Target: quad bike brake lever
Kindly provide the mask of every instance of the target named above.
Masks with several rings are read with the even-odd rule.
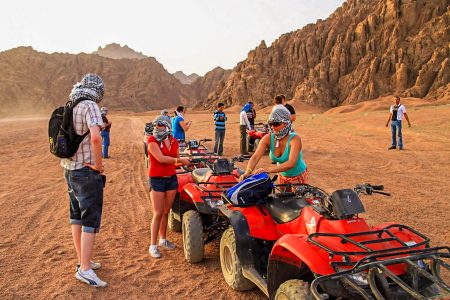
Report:
[[[387,196],[391,196],[391,194],[389,193],[375,190],[371,191],[374,193],[381,194]]]

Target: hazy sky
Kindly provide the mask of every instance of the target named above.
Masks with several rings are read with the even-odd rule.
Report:
[[[146,0],[107,1],[101,0],[13,0],[0,2],[0,51],[20,46],[30,46],[39,51],[50,52],[89,53],[95,51],[98,47],[114,42],[128,46],[146,55],[155,57],[171,73],[181,70],[187,74],[194,72],[201,75],[217,66],[231,68],[246,58],[248,52],[258,46],[261,40],[265,40],[268,46],[282,34],[299,29],[305,25],[327,17],[345,1],[341,0],[175,0],[160,1]]]

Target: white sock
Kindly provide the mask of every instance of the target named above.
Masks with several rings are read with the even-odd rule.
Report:
[[[165,243],[166,241],[166,239],[160,239],[159,242],[159,244]]]
[[[157,249],[157,245],[150,245],[150,249],[153,250]]]

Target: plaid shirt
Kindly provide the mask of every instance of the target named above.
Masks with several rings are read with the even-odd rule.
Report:
[[[103,123],[101,113],[99,107],[94,101],[84,100],[79,103],[73,110],[73,117],[74,127],[77,134],[82,135],[88,131],[90,127],[97,126],[103,127]],[[83,168],[85,164],[94,164],[92,153],[90,138],[90,132],[80,144],[78,150],[74,156],[70,158],[61,160],[61,166],[66,169],[73,170]]]

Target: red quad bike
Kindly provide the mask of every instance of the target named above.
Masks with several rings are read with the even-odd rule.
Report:
[[[381,191],[384,187],[365,184],[352,189],[337,190],[330,195],[318,188],[307,185],[289,185],[293,192],[283,192],[271,194],[263,204],[246,207],[239,207],[228,205],[221,207],[221,212],[229,219],[231,227],[224,232],[220,242],[220,258],[223,274],[227,283],[236,290],[245,291],[257,286],[271,299],[431,299],[450,299],[450,286],[441,279],[440,270],[449,271],[450,247],[431,247],[429,238],[408,226],[392,223],[371,227],[358,215],[365,211],[359,196],[362,193],[368,195],[375,193],[390,195]],[[287,187],[288,185],[279,185],[275,188]]]
[[[205,142],[213,141],[211,139],[205,138],[204,139],[198,140],[194,139],[184,142],[180,142],[180,155],[185,155],[204,154],[212,154],[204,145]]]
[[[252,138],[254,142],[254,144],[253,149],[257,149],[259,143],[263,136],[265,136],[268,132],[269,134],[269,128],[267,124],[261,123],[256,123],[253,129],[249,130],[246,131],[249,139]]]
[[[196,263],[201,261],[204,256],[204,245],[221,236],[222,232],[229,226],[228,219],[218,215],[219,209],[225,203],[221,196],[227,189],[238,183],[238,178],[244,172],[235,166],[234,161],[242,161],[249,158],[240,156],[230,160],[223,158],[219,158],[212,163],[210,161],[206,161],[207,168],[198,168],[183,176],[191,176],[193,181],[179,186],[179,194],[176,198],[172,207],[173,218],[181,223],[181,228],[183,239],[183,244],[185,259],[191,263]]]
[[[178,207],[180,193],[185,185],[189,183],[193,183],[194,181],[192,173],[195,169],[207,168],[207,163],[212,164],[221,157],[213,154],[199,153],[191,155],[183,154],[181,156],[190,160],[190,164],[186,166],[181,166],[176,169],[176,173],[178,182],[178,191],[172,208],[169,213],[168,224],[169,229],[175,232],[181,232],[182,230],[181,219],[178,213],[174,213],[174,210],[178,212],[179,211]]]

